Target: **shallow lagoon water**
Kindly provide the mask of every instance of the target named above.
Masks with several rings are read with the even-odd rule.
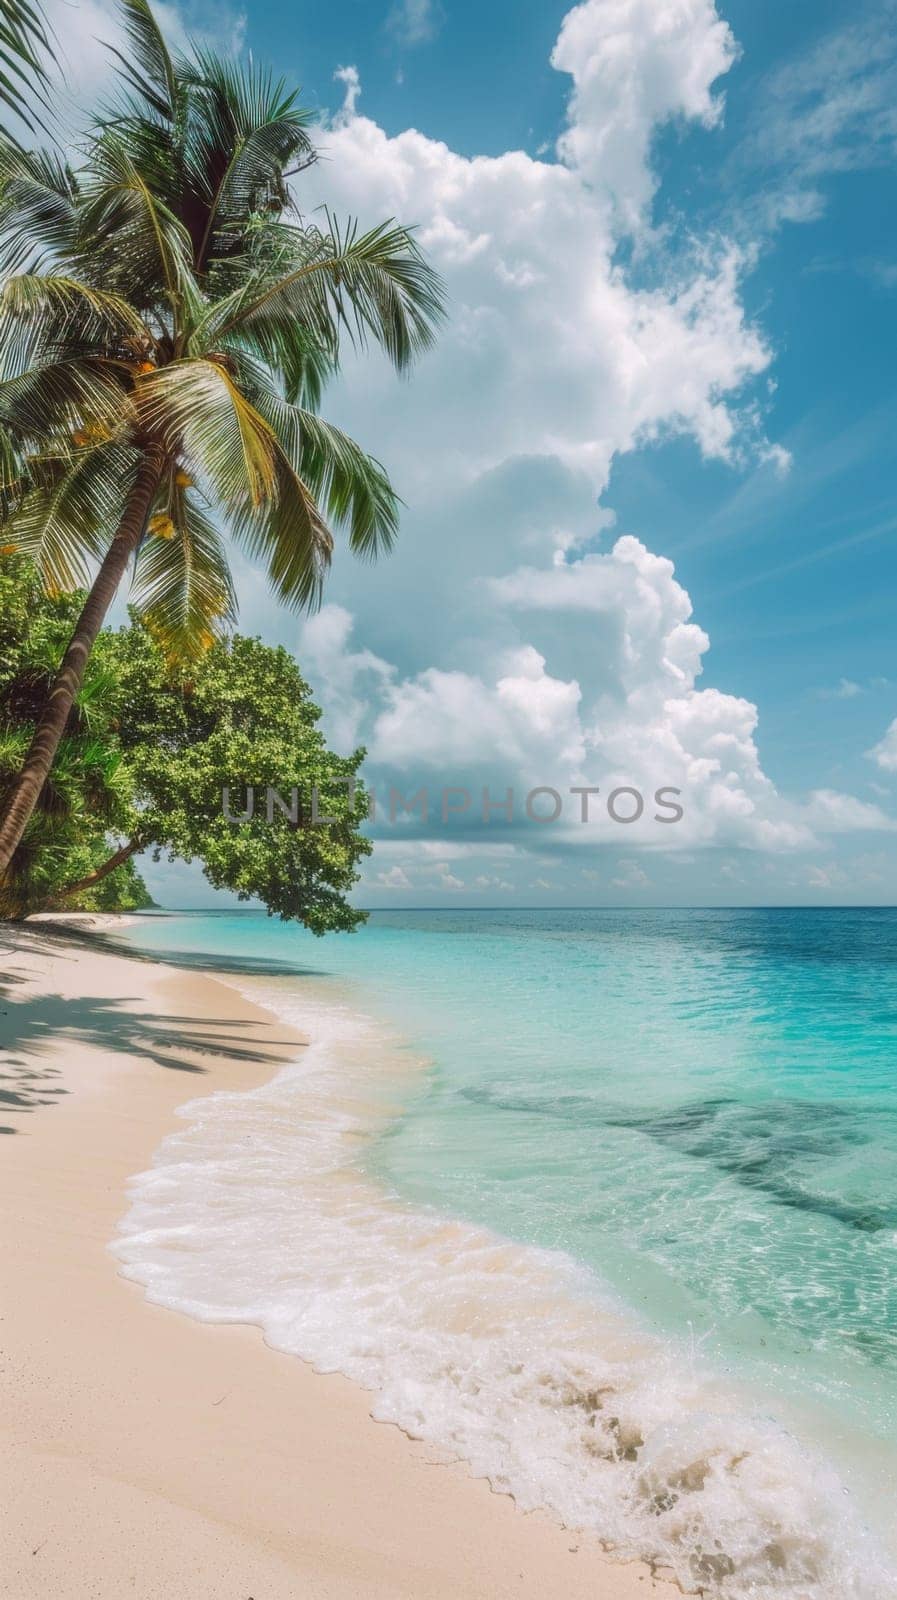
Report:
[[[678,1560],[685,1580],[713,1582],[719,1595],[871,1595],[875,1560],[859,1524],[871,1518],[883,1543],[897,1432],[897,915],[889,911],[750,911],[378,913],[360,934],[323,940],[248,913],[142,919],[130,934],[144,948],[206,955],[301,1025],[313,1009],[321,1048],[269,1092],[199,1101],[179,1146],[163,1151],[126,1227],[127,1267],[161,1299],[198,1313],[259,1321],[272,1342],[345,1370],[378,1391],[383,1414],[459,1452],[517,1496],[598,1528],[621,1548]],[[664,1509],[672,1481],[695,1469],[705,1482]],[[809,1554],[799,1544],[822,1519],[834,1544]],[[319,1207],[316,1243],[308,1238],[310,1184]],[[261,1257],[256,1232],[265,1207],[272,1221]],[[319,1117],[296,1135],[312,1090]],[[798,1477],[807,1487],[785,1506],[783,1485]],[[787,1520],[784,1557],[768,1520]],[[811,1454],[794,1466],[791,1435]],[[845,1497],[825,1463],[851,1486]]]

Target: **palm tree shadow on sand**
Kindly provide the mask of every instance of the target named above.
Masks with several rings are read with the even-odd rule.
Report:
[[[219,975],[310,978],[319,979],[331,976],[323,966],[307,967],[297,963],[269,957],[253,957],[245,954],[233,955],[176,949],[169,952],[160,948],[143,948],[130,940],[126,941],[114,934],[107,934],[98,929],[68,928],[63,925],[40,924],[40,936],[52,938],[62,948],[73,943],[81,947],[85,944],[121,958],[201,972],[211,976]],[[30,924],[25,932],[37,932],[38,924]],[[155,914],[154,921],[163,919]]]
[[[157,960],[157,956],[131,951],[113,939],[85,938],[83,931],[42,930],[37,938],[26,929],[0,933],[0,957],[4,969],[0,982],[0,1112],[14,1120],[0,1124],[0,1133],[10,1134],[22,1131],[19,1119],[41,1106],[52,1105],[66,1092],[60,1068],[42,1059],[52,1045],[63,1043],[92,1047],[124,1055],[132,1054],[165,1069],[203,1076],[220,1060],[276,1065],[280,1058],[278,1049],[289,1042],[280,1037],[260,1036],[265,1023],[246,1019],[203,1017],[131,1009],[138,997],[111,999],[96,997],[73,998],[57,993],[34,995],[15,968],[16,952],[37,949],[54,961],[73,958],[75,946],[98,945],[119,956],[128,955],[140,960]],[[206,959],[201,968],[212,976],[214,970]]]

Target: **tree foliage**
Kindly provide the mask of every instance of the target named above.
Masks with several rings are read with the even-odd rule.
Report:
[[[51,33],[42,6],[27,0],[0,0],[0,109],[3,114],[10,113],[30,131],[43,124],[37,106],[43,111],[46,107],[47,62],[53,57]]]
[[[109,738],[109,675],[94,670],[70,716],[50,778],[44,787],[16,857],[15,871],[0,889],[0,915],[15,916],[49,905],[60,889],[91,874],[110,857],[109,838],[130,828],[134,816],[135,788],[116,741]],[[61,641],[67,637],[78,609],[78,596],[45,597],[33,568],[8,556],[0,559],[0,799],[17,772],[50,684]],[[152,903],[133,861],[128,860],[97,884],[66,900],[66,909],[136,909]]]
[[[159,462],[158,485],[134,568],[134,604],[169,654],[195,654],[234,622],[235,600],[221,525],[264,565],[277,596],[290,606],[314,604],[331,558],[334,526],[346,528],[351,549],[367,559],[390,546],[396,534],[398,501],[383,466],[316,412],[324,382],[337,369],[343,342],[378,344],[400,370],[431,342],[442,309],[441,286],[407,228],[390,221],[363,232],[354,221],[301,215],[288,179],[315,161],[309,115],[294,93],[264,69],[195,50],[187,57],[170,52],[146,0],[121,0],[129,50],[117,52],[120,88],[73,163],[57,152],[25,151],[0,140],[0,470],[6,538],[32,557],[51,591],[82,583],[121,520],[141,457],[150,451]]]
[[[316,933],[351,928],[364,918],[345,899],[358,876],[357,863],[371,848],[359,829],[366,816],[366,798],[357,780],[362,752],[343,759],[329,751],[318,726],[320,714],[290,653],[237,634],[217,641],[191,666],[174,666],[140,618],[133,614],[127,626],[100,634],[51,784],[66,772],[66,808],[56,806],[53,826],[65,828],[51,849],[43,804],[33,815],[7,891],[21,911],[67,900],[62,891],[113,856],[119,845],[200,864],[209,883],[245,899],[258,898],[272,914],[303,922]],[[12,553],[0,560],[0,743],[27,740],[39,706],[46,670],[79,597],[43,598],[32,569]],[[259,790],[254,816],[244,823],[227,819],[221,793],[230,788],[234,815],[241,810],[249,787]],[[295,788],[300,812],[296,822],[276,805],[269,820],[263,792],[270,784],[288,804]],[[139,892],[131,861],[112,874],[122,895]],[[312,820],[312,791],[316,791],[318,820]],[[98,884],[85,903],[97,904]]]
[[[94,577],[18,775],[0,807],[0,874],[9,869],[53,762],[100,627],[130,565],[137,612],[170,661],[196,659],[235,622],[235,597],[223,529],[262,565],[279,600],[299,608],[317,603],[339,527],[356,555],[369,559],[390,547],[398,528],[398,500],[383,466],[316,412],[324,383],[338,368],[343,344],[378,345],[400,371],[431,343],[442,312],[442,285],[407,228],[391,220],[363,231],[355,221],[303,215],[289,181],[315,160],[307,113],[294,92],[250,60],[239,64],[194,47],[188,56],[170,51],[147,0],[119,0],[128,47],[117,51],[118,90],[72,158],[57,151],[24,151],[0,136],[0,539],[30,556],[51,595]]]

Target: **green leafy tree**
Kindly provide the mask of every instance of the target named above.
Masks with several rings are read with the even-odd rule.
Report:
[[[15,869],[0,886],[0,916],[17,917],[52,903],[63,885],[75,887],[65,904],[72,909],[135,909],[152,903],[134,863],[128,858],[94,878],[110,857],[109,836],[133,825],[135,788],[116,739],[109,736],[111,678],[94,671],[71,711],[50,777],[45,784],[15,859]],[[0,797],[14,778],[45,700],[54,666],[79,610],[78,596],[45,597],[34,570],[17,558],[0,558]]]
[[[199,863],[212,886],[261,900],[270,913],[303,922],[317,933],[355,927],[364,917],[344,898],[358,878],[357,864],[372,848],[360,831],[368,807],[358,776],[362,751],[344,759],[329,752],[318,726],[320,714],[294,660],[286,650],[236,635],[218,640],[191,665],[174,665],[136,614],[127,627],[100,632],[56,765],[14,860],[0,905],[7,915],[74,904],[102,905],[102,886],[109,882],[120,910],[141,890],[132,862],[140,851]],[[27,738],[37,699],[32,689],[80,597],[44,598],[20,557],[0,558],[0,796],[9,762],[3,741]],[[68,775],[63,804],[55,800],[56,838],[49,837],[44,797],[56,793],[63,773]],[[251,789],[257,799],[251,818],[235,821]],[[267,809],[266,787],[276,788],[285,804]],[[230,817],[222,801],[225,788],[231,791]]]
[[[235,598],[218,519],[266,569],[277,597],[295,607],[315,604],[331,558],[331,524],[345,526],[352,551],[370,559],[391,545],[397,529],[397,499],[383,467],[316,412],[323,384],[338,365],[342,341],[379,344],[400,370],[431,342],[441,310],[441,286],[406,229],[390,222],[363,233],[352,223],[306,219],[292,209],[288,177],[314,160],[306,111],[266,73],[195,51],[189,60],[171,55],[145,0],[122,0],[130,48],[118,58],[123,87],[118,104],[97,124],[76,173],[59,156],[0,148],[0,271],[8,275],[0,293],[0,447],[4,509],[0,538],[32,556],[52,592],[85,580],[91,561],[99,565],[0,821],[0,874],[11,861],[50,769],[99,630],[128,565],[134,563],[134,600],[147,627],[169,656],[182,658],[208,647],[233,619]]]

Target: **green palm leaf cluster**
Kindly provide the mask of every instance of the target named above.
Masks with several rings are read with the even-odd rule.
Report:
[[[42,124],[33,103],[46,106],[46,59],[51,49],[48,25],[42,7],[29,0],[0,0],[0,103],[32,131]]]
[[[200,50],[186,60],[171,54],[145,0],[123,0],[128,49],[119,55],[120,94],[98,121],[76,171],[57,154],[0,146],[0,488],[3,515],[0,539],[33,558],[50,589],[69,589],[86,580],[126,513],[142,463],[157,464],[157,479],[134,550],[133,599],[155,636],[180,657],[202,648],[234,618],[235,600],[221,529],[226,528],[263,565],[280,600],[299,607],[315,604],[331,557],[334,527],[345,529],[351,550],[368,559],[389,548],[397,531],[397,498],[383,467],[316,411],[325,382],[338,366],[342,344],[377,343],[401,370],[430,343],[441,312],[440,284],[406,229],[392,222],[367,231],[324,215],[310,222],[293,209],[288,177],[314,160],[307,113],[294,95],[256,66],[241,67]]]

